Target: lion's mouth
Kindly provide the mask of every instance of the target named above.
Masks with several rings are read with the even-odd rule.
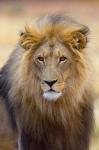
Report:
[[[52,89],[50,89],[47,91],[45,92],[53,92],[60,93],[58,92],[51,88]]]
[[[60,92],[53,90],[55,89],[50,89],[47,91],[45,91],[43,95],[45,99],[49,100],[50,101],[55,101],[63,94]]]

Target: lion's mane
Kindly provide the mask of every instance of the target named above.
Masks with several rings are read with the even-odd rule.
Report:
[[[80,24],[68,17],[56,16],[45,16],[37,20],[33,25],[35,27],[26,26],[25,31],[21,33],[18,46],[17,47],[12,54],[6,65],[2,69],[5,74],[7,74],[7,79],[9,86],[8,95],[11,106],[14,107],[14,112],[16,115],[16,120],[19,131],[23,129],[32,134],[34,136],[31,138],[38,138],[38,142],[44,140],[43,143],[47,139],[48,143],[45,144],[46,150],[48,145],[52,144],[52,150],[60,149],[73,150],[77,150],[77,148],[80,150],[88,150],[89,136],[92,128],[93,112],[93,94],[92,90],[91,81],[90,64],[86,53],[84,49],[88,40],[87,41],[88,28]],[[39,46],[45,42],[45,41],[50,39],[50,44],[53,44],[54,40],[53,36],[57,36],[62,43],[66,43],[70,50],[76,62],[76,67],[71,68],[72,79],[68,82],[65,91],[65,95],[55,102],[44,101],[42,96],[42,92],[40,88],[40,84],[38,79],[36,75],[37,69],[32,63],[33,54]],[[79,38],[80,43],[78,46],[73,37]],[[78,50],[74,50],[75,47]]]

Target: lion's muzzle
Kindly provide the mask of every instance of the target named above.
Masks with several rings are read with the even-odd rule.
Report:
[[[52,101],[56,101],[62,94],[63,93],[55,88],[55,87],[58,83],[57,84],[57,80],[44,80],[44,81],[41,87],[42,87],[43,91],[43,97],[47,100]]]

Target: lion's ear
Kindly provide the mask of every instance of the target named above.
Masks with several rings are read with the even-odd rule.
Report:
[[[32,44],[32,40],[31,36],[24,32],[21,32],[20,37],[19,43],[21,47],[22,47],[26,50],[30,49]]]
[[[72,47],[77,50],[81,50],[85,48],[88,41],[88,39],[87,35],[89,31],[90,30],[86,27],[82,29],[81,30],[72,32]]]
[[[19,42],[20,46],[24,48],[26,50],[30,49],[32,44],[32,36],[28,26],[26,24],[24,31],[21,31],[20,33],[20,37]]]
[[[40,46],[41,44],[44,40],[44,36],[39,33],[38,30],[32,27],[28,26],[25,27],[25,32],[21,32],[20,37],[19,43],[21,47],[23,47],[25,50],[34,49]]]

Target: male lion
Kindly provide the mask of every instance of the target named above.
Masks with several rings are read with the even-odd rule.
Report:
[[[47,15],[33,21],[32,26],[26,26],[25,31],[21,33],[18,45],[12,54],[7,62],[1,70],[0,85],[0,95],[2,100],[5,104],[8,112],[8,117],[12,123],[13,129],[18,132],[18,146],[19,150],[88,150],[89,148],[90,136],[92,128],[93,120],[93,92],[91,83],[90,64],[87,57],[86,46],[88,40],[87,37],[88,31],[89,31],[87,27],[66,16],[60,15]]]

